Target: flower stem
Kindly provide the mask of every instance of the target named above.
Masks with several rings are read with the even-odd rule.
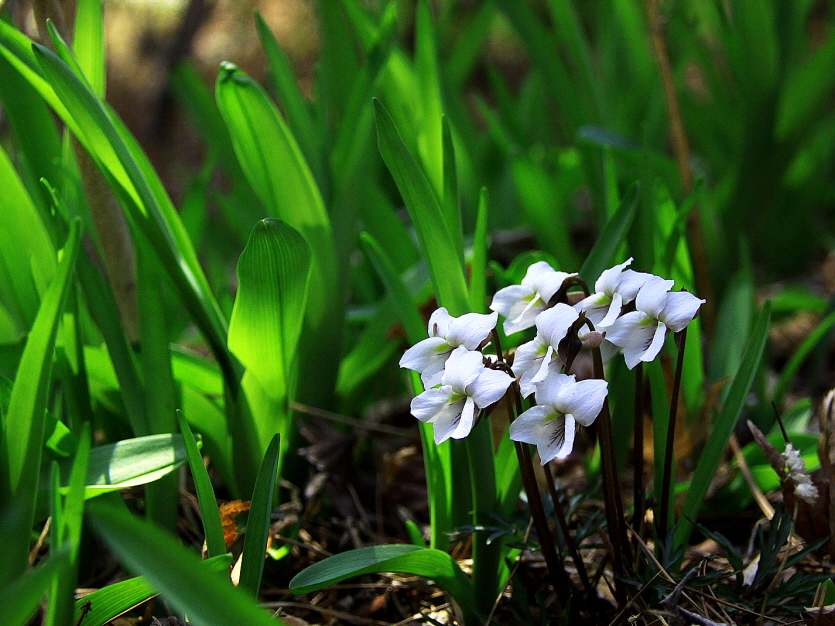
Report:
[[[669,514],[671,502],[671,490],[674,456],[675,429],[679,396],[682,376],[686,338],[686,327],[679,334],[679,353],[670,402],[670,410],[669,414],[660,501],[660,509],[657,516],[658,524],[656,531],[659,541],[665,540],[669,524]]]
[[[642,536],[642,531],[645,507],[644,462],[644,435],[643,402],[643,363],[637,363],[635,375],[634,425],[633,434],[633,469],[634,473],[633,488],[633,526],[638,536]],[[636,547],[636,554],[640,556],[641,552]]]
[[[551,464],[547,463],[543,468],[545,472],[546,480],[547,485],[557,519],[568,549],[571,555],[581,580],[585,592],[588,598],[593,598],[595,594],[590,582],[585,564],[580,555],[579,551],[575,542],[569,531],[569,527],[556,490],[554,475],[551,470]]]
[[[617,473],[608,398],[606,398],[597,421],[598,427],[603,479],[605,512],[613,551],[613,571],[615,575],[615,593],[619,605],[623,606],[626,601],[626,592],[621,576],[626,573],[624,564],[628,559],[628,544],[626,538],[626,527],[620,490]],[[595,378],[604,379],[604,374],[602,356],[599,348],[595,348],[593,352],[594,374]]]

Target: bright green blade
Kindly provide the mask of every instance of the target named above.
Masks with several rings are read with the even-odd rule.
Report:
[[[187,421],[180,411],[178,411],[179,425],[184,442],[201,512],[208,555],[212,557],[222,555],[227,553],[222,525],[214,492],[208,473],[190,427]]]
[[[258,597],[264,564],[266,548],[270,532],[272,507],[276,484],[279,459],[279,435],[275,434],[269,444],[258,474],[252,496],[243,550],[239,587],[248,592],[257,600]]]
[[[712,479],[720,463],[725,449],[742,410],[760,364],[770,325],[770,306],[767,302],[754,325],[739,368],[734,378],[721,410],[716,418],[706,445],[700,456],[684,502],[676,533],[676,544],[681,544],[689,538],[695,520],[702,505]]]
[[[198,557],[180,545],[178,541],[164,533],[149,523],[137,520],[124,510],[100,501],[88,502],[88,515],[96,531],[129,569],[146,577],[150,584],[176,609],[188,614],[190,622],[198,626],[238,626],[243,623],[252,626],[274,626],[285,622],[272,618],[242,591],[234,587],[215,572],[204,567]],[[161,567],[160,564],[177,562],[177,567]]]
[[[3,568],[0,572],[0,589],[25,572],[29,548],[29,537],[34,518],[34,497],[36,492],[44,439],[44,424],[50,388],[53,350],[67,295],[75,277],[73,271],[79,248],[80,228],[77,220],[72,227],[55,275],[43,298],[17,371],[8,409],[2,423],[2,438],[0,442],[0,500],[6,508],[16,501],[25,508],[13,530],[9,529]]]
[[[462,607],[471,608],[473,603],[472,588],[469,580],[453,558],[445,552],[404,544],[367,547],[335,555],[308,567],[293,578],[290,583],[290,588],[293,593],[299,595],[311,592],[361,574],[384,572],[402,572],[426,577],[433,580],[453,597]]]
[[[428,263],[439,304],[445,306],[453,316],[461,315],[469,310],[468,292],[461,261],[460,249],[455,246],[455,239],[449,232],[439,200],[425,173],[406,147],[391,117],[381,103],[375,99],[378,139],[380,152],[399,189],[416,229],[424,257]]]
[[[61,570],[65,567],[70,557],[66,551],[60,551],[50,557],[36,568],[10,583],[0,591],[0,603],[3,607],[3,623],[9,626],[24,626],[30,623],[30,619],[38,607],[41,601],[48,591],[55,577],[60,575]]]

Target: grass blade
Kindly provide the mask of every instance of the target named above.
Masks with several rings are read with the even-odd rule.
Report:
[[[145,577],[154,588],[178,610],[188,614],[190,622],[198,626],[238,626],[243,623],[253,626],[275,626],[285,622],[272,618],[242,591],[235,588],[216,573],[206,568],[195,555],[180,545],[178,541],[162,532],[151,524],[137,520],[124,510],[100,501],[88,502],[88,515],[97,532],[128,568]],[[160,564],[176,562],[178,567],[161,567]]]
[[[44,424],[51,379],[53,355],[57,333],[67,295],[74,278],[73,270],[80,246],[80,228],[77,220],[73,224],[55,275],[43,298],[18,368],[7,412],[2,422],[2,436],[0,444],[0,500],[6,508],[13,500],[22,503],[25,509],[7,536],[11,536],[0,574],[0,588],[4,587],[24,572],[27,564],[30,530],[34,520],[34,503],[44,440]]]
[[[676,544],[680,545],[688,539],[698,512],[702,505],[710,483],[719,465],[726,446],[745,404],[747,396],[759,367],[770,325],[770,304],[766,302],[753,327],[740,366],[731,385],[723,406],[716,418],[706,445],[700,457],[684,502],[676,533]]]
[[[242,556],[242,561],[239,586],[257,599],[263,572],[265,553],[270,529],[273,498],[275,491],[279,458],[279,434],[275,434],[270,442],[259,471],[252,496]]]

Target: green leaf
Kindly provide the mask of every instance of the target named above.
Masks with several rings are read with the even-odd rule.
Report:
[[[311,250],[303,236],[284,221],[268,218],[257,223],[239,260],[237,270],[239,287],[230,323],[228,347],[246,369],[243,382],[252,410],[257,439],[256,458],[260,459],[276,429],[286,434],[290,418],[288,402],[293,399],[298,365],[298,348],[307,297],[311,263]],[[316,354],[311,356],[321,361],[324,355]]]
[[[120,615],[146,601],[158,593],[146,577],[140,576],[106,586],[76,601],[74,623],[80,623],[84,626],[103,626]],[[226,574],[232,561],[232,555],[224,554],[216,557],[210,558],[203,562],[203,566],[207,571]],[[89,611],[84,608],[89,604]]]
[[[73,49],[80,68],[86,77],[95,93],[104,98],[106,87],[106,70],[103,9],[102,0],[81,0],[77,3],[73,39]]]
[[[489,210],[489,195],[486,187],[482,187],[480,192],[476,223],[473,241],[473,247],[470,274],[469,296],[471,311],[484,314],[487,305],[486,298],[487,266],[488,241],[487,226]]]
[[[239,587],[249,592],[257,599],[263,572],[265,553],[270,531],[273,498],[275,491],[279,458],[279,434],[275,434],[271,440],[259,470],[252,496],[243,550]]]
[[[5,151],[0,146],[0,186],[3,190],[4,213],[3,226],[0,230],[0,300],[14,318],[19,331],[28,331],[36,317],[40,302],[34,271],[37,266],[39,278],[48,282],[54,273],[56,264],[55,251],[40,215],[23,185]]]
[[[178,419],[199,503],[208,555],[212,557],[223,555],[227,552],[222,524],[213,488],[206,468],[190,427],[182,412],[177,410]]]
[[[443,589],[449,593],[463,607],[471,607],[473,602],[472,589],[469,580],[453,558],[447,553],[434,549],[420,548],[414,545],[396,544],[367,547],[335,555],[308,567],[293,578],[290,583],[290,590],[297,595],[305,594],[358,575],[383,572],[396,572],[412,574],[432,579]]]
[[[608,221],[596,241],[580,270],[580,275],[589,285],[593,284],[604,270],[611,266],[615,255],[619,247],[624,240],[634,217],[640,196],[641,188],[639,184],[635,183],[628,189],[616,211]]]
[[[0,457],[0,501],[5,508],[14,500],[24,503],[25,509],[14,529],[10,529],[11,538],[6,547],[3,570],[0,570],[0,589],[16,578],[26,569],[30,529],[34,520],[34,502],[44,441],[44,425],[50,386],[54,346],[67,295],[75,277],[73,271],[80,246],[80,223],[74,221],[55,275],[44,296],[18,367],[7,413],[3,418]]]
[[[189,621],[198,626],[238,626],[243,623],[252,626],[274,626],[285,623],[272,618],[242,591],[203,566],[198,557],[179,544],[177,540],[167,535],[151,524],[137,520],[124,510],[100,501],[88,502],[88,515],[96,531],[129,569],[146,577],[149,583],[176,609],[189,615]],[[166,563],[176,563],[176,567],[162,567]]]
[[[406,147],[391,117],[381,103],[374,99],[380,152],[399,189],[416,229],[424,257],[429,265],[433,283],[439,304],[446,307],[452,315],[457,316],[467,312],[469,307],[460,251],[455,245],[455,239],[449,232],[439,200],[425,173]]]
[[[3,608],[3,621],[6,626],[23,626],[30,623],[30,619],[38,607],[42,599],[46,594],[55,578],[67,564],[70,555],[65,551],[57,551],[33,570],[13,581],[0,591],[0,604]]]
[[[691,520],[695,520],[703,503],[711,481],[721,461],[724,451],[746,401],[750,389],[759,367],[770,325],[770,306],[767,301],[752,329],[742,360],[723,405],[713,424],[709,438],[700,456],[684,502],[676,533],[676,544],[681,544],[687,540],[693,527]]]

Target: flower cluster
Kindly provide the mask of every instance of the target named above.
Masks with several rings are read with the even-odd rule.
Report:
[[[703,301],[685,291],[671,292],[674,281],[628,269],[632,259],[604,271],[595,283],[595,293],[583,298],[567,293],[569,285],[582,282],[576,274],[555,271],[546,261],[531,264],[520,284],[499,289],[492,300],[490,315],[471,313],[453,318],[444,307],[437,309],[429,319],[428,338],[405,351],[399,365],[419,372],[426,391],[414,398],[410,407],[415,418],[433,424],[436,443],[464,437],[472,430],[479,412],[499,400],[515,380],[482,353],[501,314],[506,335],[536,327],[534,339],[517,347],[512,369],[523,398],[533,394],[537,405],[522,413],[509,428],[513,440],[537,445],[542,464],[568,455],[572,450],[576,424],[590,426],[602,409],[607,393],[607,381],[600,379],[578,380],[564,371],[582,347],[599,348],[608,357],[621,351],[629,368],[655,358],[663,346],[668,331],[680,332],[695,316]]]

